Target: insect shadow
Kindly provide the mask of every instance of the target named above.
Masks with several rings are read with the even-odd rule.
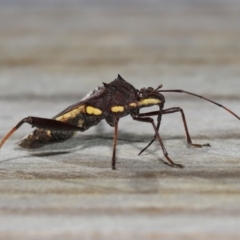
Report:
[[[92,136],[93,135],[89,135],[81,136],[82,135],[77,136],[66,142],[59,143],[55,143],[50,145],[45,146],[39,149],[28,150],[28,153],[33,156],[39,156],[37,157],[46,156],[50,156],[66,154],[83,150],[84,149],[92,148],[94,146],[103,147],[107,147],[111,148],[111,144],[108,143],[112,141],[112,137],[111,133],[104,134],[98,135],[98,132],[96,135]],[[137,142],[135,143],[142,142],[147,142],[147,139],[150,139],[154,136],[151,134],[140,135],[136,134],[130,134],[126,132],[121,132],[119,135],[119,145],[127,144],[125,143],[128,142]],[[16,146],[15,150],[19,150],[22,151],[21,147]],[[141,148],[140,148],[135,145],[135,148],[141,150]],[[138,151],[137,150],[136,153],[136,157],[138,153]]]

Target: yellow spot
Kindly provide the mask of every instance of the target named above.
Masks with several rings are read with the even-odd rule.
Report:
[[[132,107],[137,107],[137,103],[133,102],[135,103],[130,103],[129,106]]]
[[[115,107],[111,107],[111,111],[114,112],[123,112],[124,111],[124,107],[122,106],[113,106]]]
[[[84,122],[83,118],[82,120],[81,118],[78,122],[78,127],[82,127]]]
[[[51,131],[49,130],[47,130],[46,133],[48,137],[51,137]]]
[[[81,106],[70,111],[61,116],[57,117],[56,120],[64,122],[67,122],[69,119],[74,118],[81,113],[85,113],[85,105],[81,105]]]
[[[92,107],[93,106],[87,106],[86,111],[88,114],[99,115],[103,114],[102,113],[102,111],[100,109]]]
[[[158,99],[153,98],[149,98],[147,99],[142,99],[140,100],[140,104],[141,106],[148,105],[152,105],[159,104],[161,101]]]

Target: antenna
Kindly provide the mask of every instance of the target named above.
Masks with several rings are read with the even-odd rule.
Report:
[[[190,92],[183,90],[177,89],[175,90],[158,90],[158,92],[169,92],[184,93],[200,98],[210,102],[224,109],[234,116],[239,120],[240,120],[240,117],[231,110],[228,108],[212,100],[207,98],[200,95],[195,94],[195,93]]]

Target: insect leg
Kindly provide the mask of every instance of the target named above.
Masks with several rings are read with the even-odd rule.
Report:
[[[158,115],[157,130],[158,133],[161,121],[161,117],[162,115],[161,110],[158,111],[151,112],[145,113],[141,113],[137,116],[144,117],[150,116],[154,116]],[[154,142],[156,138],[156,133],[153,138],[147,146],[140,151],[138,155],[140,155]]]
[[[31,125],[33,126],[31,127],[36,127],[49,130],[53,130],[70,131],[82,131],[82,128],[72,125],[68,123],[63,122],[52,119],[43,118],[37,117],[30,117],[32,116],[24,118],[14,127],[8,133],[2,140],[0,143],[0,149],[2,146],[9,137],[19,128],[20,128],[23,123],[27,123]]]
[[[205,144],[196,144],[192,143],[192,141],[189,133],[185,116],[184,112],[181,108],[177,107],[172,107],[174,108],[164,109],[162,113],[163,114],[168,114],[178,112],[180,112],[182,117],[183,122],[186,135],[187,140],[187,144],[191,147],[195,147],[199,148],[204,147],[210,147],[210,145],[209,143]],[[159,111],[153,111],[155,112],[151,112],[139,114],[139,116],[150,116],[159,115]],[[141,151],[139,154],[139,155],[143,152],[155,141],[156,137],[155,135],[154,137],[148,145],[143,149]]]
[[[143,122],[147,122],[151,123],[153,127],[155,132],[155,136],[156,136],[162,149],[164,155],[169,162],[171,164],[168,164],[169,166],[174,167],[183,168],[183,165],[174,163],[170,158],[168,155],[168,154],[167,150],[166,150],[159,133],[153,119],[149,117],[143,117],[145,118],[137,117],[133,116],[133,119],[137,121]]]
[[[116,148],[118,133],[118,123],[119,119],[115,119],[114,126],[115,127],[114,132],[113,147],[112,162],[112,169],[115,170],[116,170],[116,166],[115,168],[116,162]]]
[[[181,114],[184,126],[187,140],[187,144],[191,147],[195,147],[199,148],[204,147],[210,147],[210,144],[209,143],[205,144],[193,144],[189,133],[187,125],[185,116],[184,112],[181,108],[177,107],[172,107],[174,108],[171,108],[163,110],[163,114],[168,114],[178,112],[182,113]]]

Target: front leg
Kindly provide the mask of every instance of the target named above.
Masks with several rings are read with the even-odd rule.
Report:
[[[177,107],[172,107],[174,108],[171,108],[163,110],[163,114],[169,114],[177,112],[180,112],[182,117],[182,120],[183,122],[186,135],[187,142],[188,146],[193,147],[201,148],[202,147],[210,147],[210,144],[209,143],[203,144],[198,144],[192,143],[192,142],[188,129],[186,120],[184,112],[181,108]]]
[[[172,107],[174,108],[164,109],[162,112],[162,114],[169,114],[177,112],[180,112],[181,114],[184,127],[186,135],[187,142],[188,146],[193,147],[201,148],[202,147],[210,147],[210,145],[209,143],[203,144],[198,144],[192,143],[192,141],[189,133],[187,124],[184,112],[181,108],[177,107]],[[138,115],[141,117],[150,116],[154,116],[159,115],[159,111],[152,111],[154,112],[142,113]],[[154,137],[148,145],[140,151],[139,155],[143,152],[155,141],[156,137],[156,134]]]
[[[164,155],[168,161],[169,163],[168,165],[172,167],[184,168],[183,167],[183,165],[174,163],[168,155],[168,153],[163,143],[157,128],[152,118],[148,117],[144,117],[144,118],[132,116],[134,120],[142,122],[147,122],[151,123],[155,132],[155,138],[156,136],[162,149]]]

